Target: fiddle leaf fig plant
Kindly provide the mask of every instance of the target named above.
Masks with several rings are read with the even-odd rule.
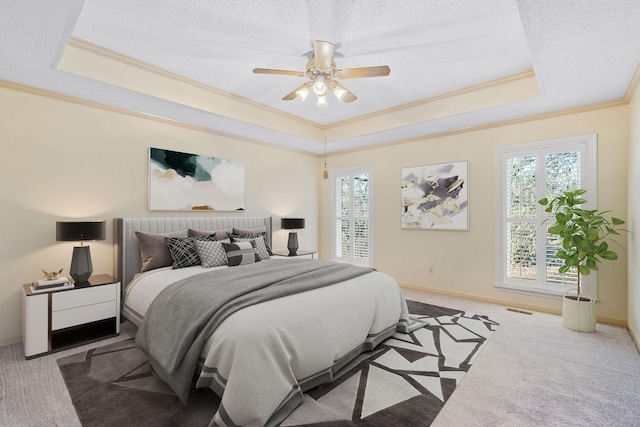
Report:
[[[562,247],[554,255],[563,260],[563,264],[559,269],[559,273],[565,273],[574,267],[578,268],[577,283],[578,299],[581,294],[580,277],[589,275],[591,271],[598,269],[598,263],[602,260],[617,260],[618,254],[610,249],[607,241],[617,242],[611,236],[620,235],[620,231],[627,231],[620,228],[626,222],[613,216],[607,219],[604,215],[610,212],[584,209],[580,207],[588,201],[581,197],[587,191],[582,189],[572,190],[550,200],[543,198],[537,202],[545,207],[545,212],[554,215],[542,223],[554,218],[556,223],[549,227],[548,232],[560,236]]]

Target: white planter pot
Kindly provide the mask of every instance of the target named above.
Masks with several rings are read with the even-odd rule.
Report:
[[[562,314],[563,322],[563,326],[569,329],[580,332],[595,332],[596,328],[595,300],[591,299],[586,299],[579,301],[573,297],[569,297],[565,295],[563,298],[563,309]]]

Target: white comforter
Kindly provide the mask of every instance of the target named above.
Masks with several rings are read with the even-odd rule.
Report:
[[[408,311],[400,289],[392,278],[382,273],[372,272],[344,282],[262,303],[241,310],[228,317],[207,341],[200,354],[204,362],[196,387],[210,387],[222,397],[221,405],[212,422],[221,426],[234,425],[251,426],[276,425],[300,403],[302,390],[331,379],[331,375],[348,357],[360,352],[363,343],[376,340],[383,331],[394,329],[399,320],[408,320]],[[169,268],[149,271],[136,276],[126,290],[124,314],[137,325],[153,300],[161,290],[178,280],[204,271],[201,266],[175,270]]]

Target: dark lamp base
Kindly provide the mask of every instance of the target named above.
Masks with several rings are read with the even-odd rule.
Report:
[[[78,247],[74,247],[70,271],[70,275],[76,283],[80,283],[87,282],[92,274],[93,270],[89,246],[82,246]]]
[[[295,232],[290,232],[289,235],[287,248],[289,251],[289,256],[295,256],[297,253],[298,247],[299,249],[298,244],[297,233]]]

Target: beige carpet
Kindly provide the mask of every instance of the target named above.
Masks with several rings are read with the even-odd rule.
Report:
[[[530,316],[509,311],[503,306],[440,296],[436,296],[437,304],[446,306],[456,304],[456,308],[485,314],[501,324],[472,367],[432,425],[437,427],[467,426],[640,426],[640,356],[626,328],[598,323],[596,333],[579,333],[563,328],[560,316],[535,312]],[[407,299],[415,298],[415,291],[406,291]]]
[[[466,375],[434,422],[435,426],[640,426],[640,356],[625,328],[600,324],[595,334],[582,334],[563,329],[560,317],[537,312],[531,316],[510,312],[502,306],[410,290],[404,292],[410,299],[487,315],[500,324],[470,371]],[[80,425],[55,359],[84,350],[131,337],[134,328],[125,323],[120,337],[102,342],[26,361],[20,344],[0,347],[0,426],[75,426]]]

